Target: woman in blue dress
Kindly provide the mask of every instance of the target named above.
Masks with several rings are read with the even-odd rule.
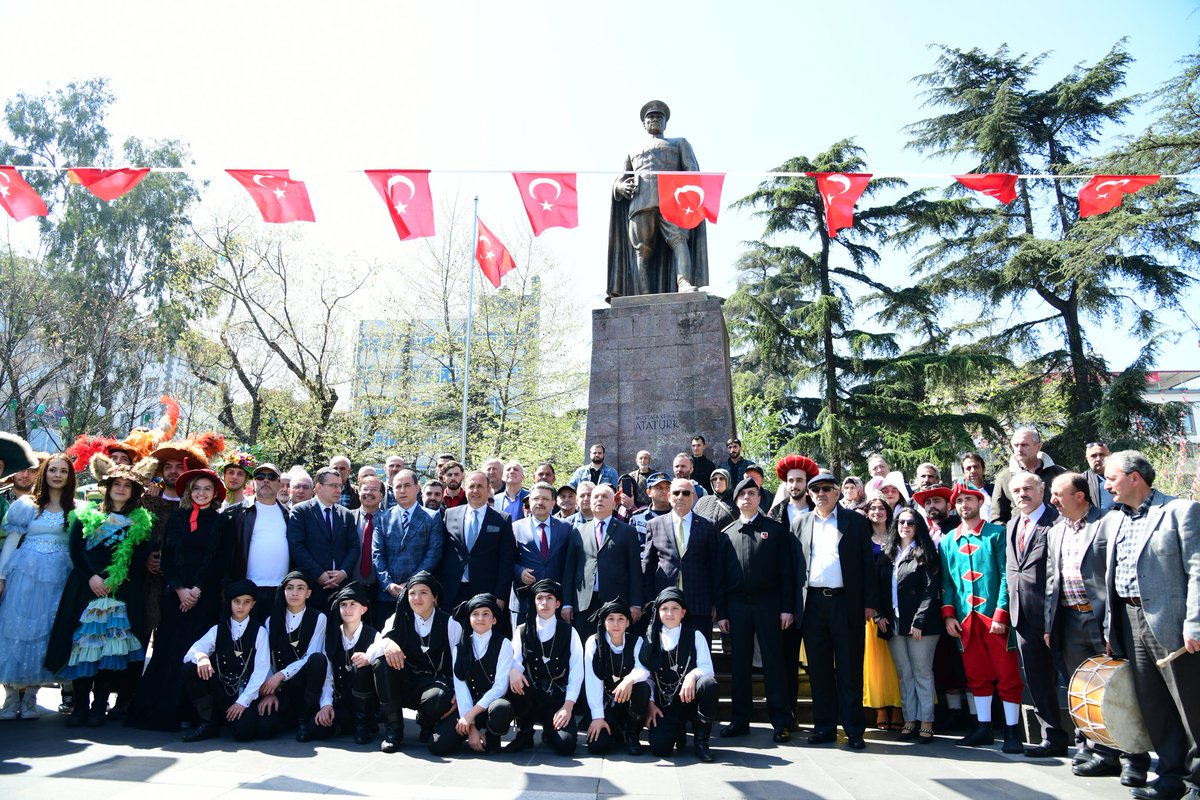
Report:
[[[68,456],[57,454],[41,463],[31,493],[16,500],[10,507],[4,520],[7,536],[0,558],[0,640],[4,645],[0,652],[0,683],[4,686],[5,700],[0,712],[0,719],[36,719],[39,715],[36,699],[38,687],[54,682],[54,676],[42,667],[51,625],[64,584],[71,567],[68,545],[66,517],[74,507],[75,474]]]
[[[149,551],[153,518],[141,504],[142,492],[151,481],[158,464],[154,458],[145,458],[135,466],[117,465],[101,453],[92,460],[92,469],[104,494],[100,504],[82,503],[69,515],[69,546],[73,568],[67,580],[54,621],[45,658],[44,667],[74,684],[74,708],[66,723],[73,728],[84,724],[97,728],[105,723],[109,694],[116,686],[119,675],[131,664],[145,660],[144,644],[137,637],[141,624],[145,565]]]

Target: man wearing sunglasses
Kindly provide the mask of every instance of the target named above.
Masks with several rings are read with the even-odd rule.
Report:
[[[229,576],[234,580],[250,579],[256,585],[255,604],[251,613],[261,622],[270,614],[277,588],[290,568],[290,553],[286,534],[289,512],[278,500],[280,485],[280,472],[273,464],[265,463],[254,467],[255,495],[254,503],[248,507],[234,506],[223,513],[232,523],[235,541]]]
[[[813,507],[812,513],[795,516],[790,529],[798,541],[796,617],[806,649],[813,700],[814,731],[808,739],[809,744],[823,744],[836,741],[838,722],[846,733],[851,750],[864,750],[865,721],[862,707],[865,640],[862,629],[866,620],[872,619],[879,605],[870,530],[865,516],[839,508],[840,489],[838,480],[830,473],[822,470],[807,483]]]
[[[685,478],[677,478],[670,482],[670,512],[651,519],[647,526],[646,545],[641,562],[645,580],[644,597],[656,597],[666,588],[674,587],[682,591],[690,613],[686,614],[682,624],[701,633],[710,645],[715,610],[717,619],[725,619],[723,580],[725,570],[718,532],[710,521],[692,512],[696,498],[692,481]]]

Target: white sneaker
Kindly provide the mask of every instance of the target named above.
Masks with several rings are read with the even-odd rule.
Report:
[[[20,709],[20,718],[24,720],[31,720],[40,718],[40,712],[38,707],[36,698],[38,687],[32,686],[26,688]]]
[[[2,707],[0,707],[0,720],[15,720],[19,718],[19,704],[20,700],[19,691],[17,687],[10,685],[4,685],[5,699]]]

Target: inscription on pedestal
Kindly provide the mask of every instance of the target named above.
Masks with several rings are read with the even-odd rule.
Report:
[[[638,414],[633,417],[635,431],[659,432],[676,431],[682,428],[682,422],[679,414]]]

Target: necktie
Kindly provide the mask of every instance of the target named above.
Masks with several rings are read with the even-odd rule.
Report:
[[[1020,530],[1018,542],[1018,549],[1021,554],[1024,554],[1028,543],[1029,534],[1029,530],[1031,526],[1031,518],[1025,517],[1022,522],[1021,530]]]
[[[367,514],[364,528],[362,549],[360,565],[360,573],[365,580],[369,580],[372,574],[372,559],[373,529],[373,514]]]
[[[401,517],[401,526],[402,534],[406,534],[408,529],[409,519],[410,510],[402,510]]]
[[[546,530],[546,524],[543,522],[539,524],[540,532],[540,550],[542,558],[545,559],[548,557],[548,540]]]
[[[331,508],[325,508],[324,511],[325,524],[328,532],[332,539],[333,530],[331,512]]]
[[[467,547],[468,551],[472,551],[478,535],[479,527],[478,511],[472,510],[467,532]]]
[[[681,517],[678,521],[675,533],[676,543],[681,561],[685,553],[685,545],[683,521]],[[683,584],[682,568],[680,565],[678,584],[678,588],[682,590]]]
[[[603,534],[604,522],[600,521],[597,521],[596,526],[596,536],[597,550],[599,550],[601,546],[603,538]]]

